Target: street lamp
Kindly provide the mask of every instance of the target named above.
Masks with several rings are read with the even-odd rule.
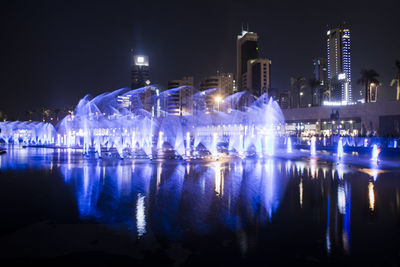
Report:
[[[300,92],[300,108],[301,106],[301,97],[302,97],[304,93],[302,92]]]

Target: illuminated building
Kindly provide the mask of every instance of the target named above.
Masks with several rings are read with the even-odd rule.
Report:
[[[246,86],[241,88],[250,92],[255,96],[260,96],[265,93],[268,94],[271,87],[271,60],[267,59],[250,59],[247,63],[247,72],[241,76],[243,77],[242,84]]]
[[[304,130],[301,134],[306,136],[315,134],[330,135],[333,133],[346,136],[350,135],[355,136],[360,135],[379,134],[380,136],[393,135],[398,135],[400,132],[400,101],[383,101],[360,104],[331,106],[327,105],[306,108],[281,109],[287,123],[285,129],[288,134],[295,134],[298,126],[304,125]],[[339,119],[332,120],[331,115],[333,110],[337,110],[339,114]]]
[[[131,88],[134,89],[139,88],[150,85],[149,70],[149,60],[148,56],[142,55],[132,55],[132,63],[131,84]],[[131,52],[133,52],[132,49]]]
[[[243,75],[246,75],[248,64],[247,64],[249,60],[258,58],[258,37],[257,33],[249,32],[247,28],[246,30],[242,29],[242,33],[237,36],[237,74],[236,79],[237,77],[237,83],[238,91],[243,91],[247,84],[243,81]]]
[[[209,95],[206,99],[206,104],[208,109],[212,109],[212,108],[215,103],[214,99],[213,98],[217,95],[222,96],[224,97],[233,93],[234,92],[235,82],[234,78],[232,73],[220,73],[218,72],[216,76],[206,76],[200,84],[200,91],[203,91],[216,88],[217,89],[214,94],[209,94]]]
[[[329,85],[328,83],[330,94],[330,101],[352,102],[351,72],[351,64],[350,41],[350,31],[348,27],[339,27],[327,31],[327,66]]]
[[[180,80],[174,80],[168,81],[168,89],[180,88],[175,90],[169,90],[169,92],[166,96],[166,103],[168,114],[173,115],[180,116],[188,114],[192,114],[193,110],[193,105],[192,100],[193,90],[194,86],[193,77],[184,77]]]

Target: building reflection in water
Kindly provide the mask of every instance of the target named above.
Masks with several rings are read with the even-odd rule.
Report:
[[[351,184],[346,179],[346,170],[342,164],[337,164],[336,169],[332,169],[332,179],[328,179],[327,192],[327,219],[326,242],[326,248],[328,254],[344,253],[349,254],[350,252],[350,241],[351,234],[350,230],[351,222]],[[335,179],[335,173],[337,173],[337,179]]]

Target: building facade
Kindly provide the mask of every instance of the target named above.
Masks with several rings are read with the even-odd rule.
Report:
[[[377,135],[382,136],[400,136],[400,101],[383,101],[360,104],[362,103],[352,105],[332,106],[323,106],[304,108],[282,109],[286,124],[286,130],[287,134],[298,134],[306,136],[313,135],[328,135],[335,134],[355,136]],[[337,113],[334,120],[331,115]]]
[[[330,101],[337,102],[352,102],[352,91],[351,62],[350,31],[348,27],[341,26],[327,31],[327,75],[329,83]]]
[[[237,36],[236,46],[237,44],[237,73],[236,77],[237,81],[237,91],[241,91],[245,90],[246,84],[247,81],[243,81],[243,76],[247,71],[248,64],[247,64],[249,60],[253,59],[257,59],[259,54],[258,51],[258,37],[257,33],[247,31],[242,29],[242,33]]]
[[[271,60],[267,59],[252,59],[247,61],[247,72],[243,74],[244,79],[243,80],[245,87],[242,89],[248,91],[252,93],[253,95],[258,97],[265,93],[268,94],[271,87]]]
[[[132,55],[132,62],[131,83],[131,89],[135,89],[150,85],[150,73],[149,60],[148,56],[142,55]]]
[[[194,81],[193,77],[184,77],[180,80],[174,80],[168,81],[168,90],[165,96],[166,105],[166,109],[169,115],[181,116],[186,115],[193,114],[193,98],[192,98],[194,91]]]
[[[205,98],[207,109],[209,110],[213,109],[217,104],[215,99],[222,99],[229,95],[231,95],[234,91],[235,86],[235,82],[233,73],[217,73],[217,76],[206,76],[200,84],[200,91],[205,91],[211,89],[216,89],[214,92],[207,94],[206,99]]]

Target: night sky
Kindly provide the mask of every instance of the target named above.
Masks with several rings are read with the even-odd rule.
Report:
[[[312,58],[326,56],[326,35],[327,25],[334,27],[346,21],[351,30],[353,92],[360,87],[356,83],[361,68],[374,68],[379,74],[383,86],[379,99],[390,99],[395,97],[395,87],[388,86],[395,73],[394,66],[395,59],[400,59],[400,22],[399,17],[400,1],[295,1],[217,1],[131,1],[2,1],[0,5],[1,50],[0,71],[0,109],[10,115],[23,114],[25,110],[38,109],[43,106],[51,108],[72,106],[88,93],[95,95],[130,85],[130,63],[129,52],[131,48],[148,55],[150,60],[152,82],[164,87],[169,79],[179,79],[183,76],[194,76],[197,84],[203,76],[214,75],[216,71],[236,73],[236,37],[240,32],[242,22],[248,23],[251,31],[257,32],[260,36],[259,45],[261,56],[272,59],[272,87],[280,89],[289,88],[289,77],[302,75],[312,76]]]

